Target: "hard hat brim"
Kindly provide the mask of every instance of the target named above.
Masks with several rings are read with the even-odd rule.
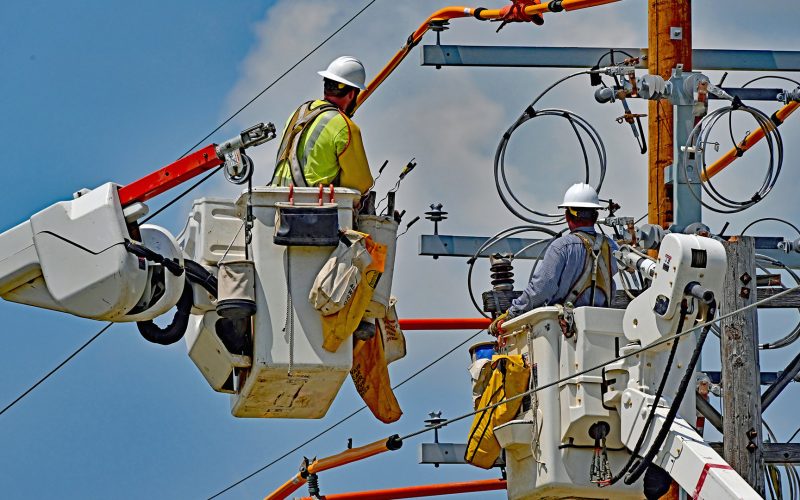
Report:
[[[367,89],[366,86],[353,82],[332,73],[326,70],[316,72],[321,76],[327,79],[338,82],[363,91]]]
[[[562,204],[558,205],[558,208],[581,208],[600,209],[604,207],[600,204],[588,202],[571,202],[573,203]]]

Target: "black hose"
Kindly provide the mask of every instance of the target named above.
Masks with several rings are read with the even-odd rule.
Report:
[[[194,261],[188,259],[184,259],[184,267],[187,277],[191,282],[200,286],[207,291],[216,299],[218,295],[218,281],[216,277],[201,265]]]
[[[186,332],[193,302],[193,293],[191,284],[187,280],[184,285],[184,289],[176,307],[177,309],[172,321],[169,325],[163,328],[160,327],[150,320],[137,322],[137,327],[142,337],[146,340],[150,342],[162,345],[170,345],[180,340]]]
[[[678,344],[680,339],[676,338],[673,344],[667,359],[664,374],[655,393],[653,402],[641,433],[627,462],[617,474],[609,480],[608,484],[602,486],[609,486],[616,483],[628,472],[638,456],[654,417],[663,393],[677,350]],[[677,328],[677,332],[682,332],[685,319],[688,313],[688,303],[684,300],[681,304],[680,316]]]
[[[660,450],[670,431],[680,406],[690,384],[694,378],[694,371],[701,354],[704,343],[710,328],[710,324],[702,329],[688,365],[669,410],[659,431],[653,443],[648,451],[642,459],[630,472],[623,482],[628,485],[632,484],[638,480],[640,476],[644,473],[652,462],[656,455]],[[709,306],[706,316],[706,321],[710,321],[716,313],[716,301]]]

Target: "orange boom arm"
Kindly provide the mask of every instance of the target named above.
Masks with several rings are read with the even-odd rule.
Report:
[[[356,109],[378,88],[399,65],[416,45],[420,42],[425,34],[430,29],[432,24],[445,23],[452,19],[467,17],[474,17],[480,20],[501,20],[508,16],[508,11],[504,9],[493,9],[475,8],[460,6],[451,6],[438,10],[428,17],[409,37],[405,45],[396,53],[367,86],[367,90],[360,93],[357,100]],[[544,13],[576,10],[616,2],[621,0],[555,0],[547,3],[528,5],[522,9],[527,16],[540,15]]]

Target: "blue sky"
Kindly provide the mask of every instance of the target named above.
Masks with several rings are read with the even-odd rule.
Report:
[[[0,5],[0,52],[4,71],[0,84],[0,146],[3,151],[3,181],[0,185],[0,229],[7,229],[54,202],[69,198],[74,191],[110,181],[126,184],[175,159],[352,13],[362,2],[325,2],[320,0],[236,1],[45,2],[7,0]],[[187,356],[182,342],[167,348],[146,343],[132,325],[117,325],[0,419],[0,490],[5,498],[205,498],[283,453],[361,405],[348,381],[326,418],[320,421],[240,420],[230,416],[227,397],[212,392]],[[502,211],[490,183],[490,159],[500,135],[540,88],[564,74],[556,70],[421,69],[414,53],[357,115],[373,165],[391,159],[384,190],[393,182],[401,165],[415,155],[421,165],[405,182],[397,200],[415,216],[432,202],[441,200],[452,215],[442,229],[455,234],[491,234],[515,222]],[[341,450],[350,436],[357,446],[390,434],[416,431],[432,409],[452,416],[468,411],[470,404],[466,350],[461,350],[397,392],[405,416],[394,427],[381,425],[366,412],[238,487],[225,498],[262,497],[293,474],[303,455],[328,455]],[[319,84],[315,71],[337,55],[349,53],[362,57],[372,75],[426,15],[444,2],[381,2],[215,137],[218,141],[257,121],[281,122],[298,103],[316,96]],[[4,405],[101,328],[102,324],[0,301],[0,405]],[[443,35],[446,43],[637,46],[646,44],[644,2],[628,2],[595,10],[549,17],[542,30],[512,25],[496,36],[493,27],[465,20]],[[464,261],[432,260],[416,256],[416,235],[432,228],[423,220],[401,241],[395,280],[401,316],[473,316],[464,287]],[[695,43],[697,47],[793,49],[800,45],[795,24],[797,6],[764,7],[743,17],[735,10],[748,4],[737,0],[725,12],[695,1]],[[546,105],[574,109],[598,125],[609,149],[609,193],[623,201],[626,215],[644,213],[644,165],[626,131],[613,123],[609,110],[596,106],[584,82],[554,93]],[[416,466],[416,446],[425,436],[397,451],[323,476],[323,493],[493,477],[497,474],[466,467]],[[569,144],[552,135],[552,148],[514,144],[511,173],[541,209],[547,210],[573,180]],[[759,216],[779,213],[798,224],[796,123],[782,127],[787,154],[781,186],[759,208],[731,219],[733,229]],[[391,367],[393,380],[400,380],[468,336],[472,332],[408,332],[409,356]],[[795,387],[768,414],[778,435],[786,438],[796,420],[787,401],[797,395]],[[155,221],[178,234],[189,205],[188,201],[169,210]],[[770,315],[761,325],[766,338],[796,319],[796,312]],[[269,177],[275,145],[264,146],[255,156],[260,178]],[[215,179],[197,195],[233,195],[237,190]],[[763,369],[781,369],[794,350],[764,357]],[[464,424],[443,429],[442,441],[462,442],[467,434]],[[720,182],[732,190],[748,181],[745,167]],[[532,156],[541,162],[532,176],[523,167]],[[706,348],[707,366],[715,366],[715,344]],[[766,225],[762,232],[790,236],[782,227]],[[731,75],[727,84],[742,83],[745,77]],[[721,227],[722,218],[711,216],[708,221]],[[159,207],[168,194],[150,204]]]

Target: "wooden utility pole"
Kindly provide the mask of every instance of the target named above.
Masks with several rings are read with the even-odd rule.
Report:
[[[684,70],[690,70],[692,65],[691,16],[691,0],[649,0],[648,13],[648,72],[669,79],[672,71],[678,64],[683,64]],[[673,108],[668,102],[650,101],[648,116],[649,169],[648,182],[648,222],[666,227],[672,222],[672,194],[671,187],[665,184],[664,169],[673,162]]]
[[[721,321],[721,378],[723,390],[722,404],[723,410],[723,457],[760,495],[764,495],[761,405],[757,312],[756,308],[752,308]],[[728,262],[723,295],[720,299],[720,313],[725,314],[756,302],[756,283],[755,246],[753,237],[741,236],[732,238],[725,245]]]

